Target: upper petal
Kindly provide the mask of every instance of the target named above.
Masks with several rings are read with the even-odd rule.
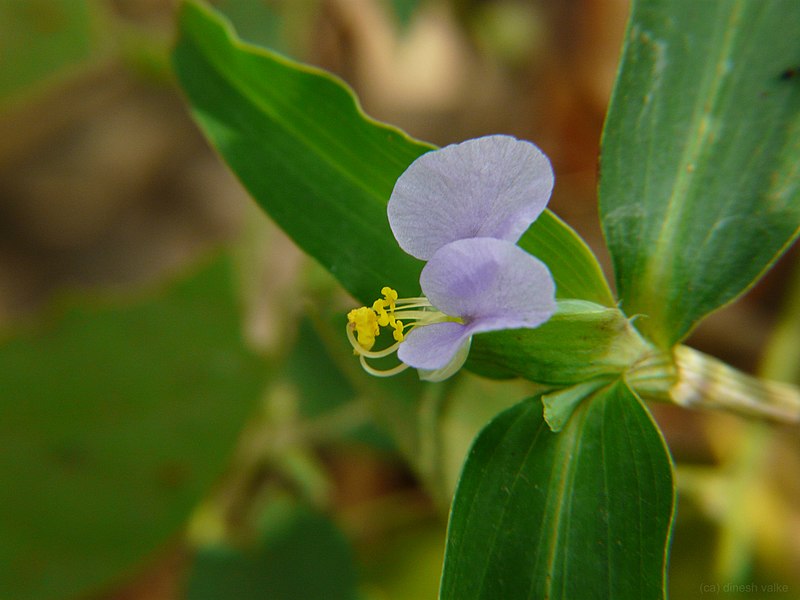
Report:
[[[549,160],[534,144],[503,135],[494,135],[467,141],[424,154],[415,160],[397,181],[389,201],[387,210],[390,226],[401,248],[413,256],[427,261],[440,247],[455,240],[476,237],[489,237],[516,242],[547,205],[555,180]]]
[[[489,238],[474,238],[455,241],[439,249],[431,258],[421,273],[420,282],[423,292],[433,306],[448,315],[462,318],[471,333],[494,330],[537,326],[550,318],[556,309],[555,286],[551,275],[545,264],[510,242]]]

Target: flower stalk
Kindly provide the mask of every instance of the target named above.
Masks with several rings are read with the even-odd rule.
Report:
[[[800,389],[792,385],[774,381],[760,379],[741,372],[719,360],[681,344],[674,349],[674,357],[676,368],[676,382],[669,391],[669,397],[674,403],[689,408],[725,410],[749,417],[755,417],[783,423],[796,424],[800,423]]]

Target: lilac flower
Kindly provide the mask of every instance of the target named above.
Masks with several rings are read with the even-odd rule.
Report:
[[[490,136],[454,145],[422,155],[398,179],[387,208],[390,225],[399,245],[409,254],[428,261],[419,279],[424,297],[399,299],[393,289],[385,287],[371,308],[363,307],[349,312],[347,334],[366,371],[383,376],[394,374],[410,366],[418,369],[422,378],[437,381],[452,375],[466,360],[472,335],[495,330],[536,327],[549,319],[555,310],[554,283],[546,265],[514,244],[544,209],[553,186],[553,174],[548,160],[533,144],[505,136]],[[385,357],[396,351],[402,364],[385,372],[372,368],[366,360]],[[396,343],[382,351],[371,351],[381,327],[391,327]]]

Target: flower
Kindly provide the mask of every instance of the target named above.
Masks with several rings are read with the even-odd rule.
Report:
[[[427,262],[419,278],[423,297],[400,299],[391,287],[382,288],[383,297],[368,307],[357,308],[349,312],[347,334],[366,371],[379,376],[393,375],[411,366],[418,369],[422,378],[437,381],[452,375],[465,362],[473,334],[504,329],[533,328],[545,322],[555,312],[555,286],[549,271],[543,263],[514,244],[545,208],[553,186],[553,175],[548,159],[535,145],[507,136],[489,136],[453,145],[420,156],[398,179],[386,209],[391,228],[402,250]],[[396,352],[401,364],[384,372],[369,366],[367,359],[378,359]],[[371,350],[381,327],[391,327],[395,343],[380,351]]]

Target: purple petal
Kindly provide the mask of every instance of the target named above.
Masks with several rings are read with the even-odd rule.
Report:
[[[443,322],[418,327],[412,330],[398,348],[398,357],[402,362],[415,368],[427,370],[437,370],[445,367],[458,352],[462,345],[468,342],[471,334],[469,328],[459,323],[453,322]]]
[[[489,238],[475,238],[455,241],[438,250],[423,269],[420,279],[421,289],[432,305],[449,316],[461,317],[471,333],[526,327],[535,327],[548,320],[555,311],[555,286],[550,272],[542,262],[510,242]]]
[[[438,369],[433,370],[421,369],[417,369],[419,378],[424,381],[437,382],[443,381],[454,375],[464,364],[468,357],[472,339],[470,336],[465,342],[461,344],[455,354],[446,365]]]
[[[508,136],[496,135],[471,140],[424,154],[414,161],[398,180],[391,195],[387,209],[390,226],[401,248],[413,256],[427,261],[440,247],[456,240],[477,237],[489,237],[516,242],[544,209],[551,194],[554,178],[549,160],[534,144]]]
[[[445,368],[474,333],[537,326],[549,319],[555,311],[555,286],[549,271],[543,263],[510,242],[489,238],[475,238],[455,241],[438,250],[424,268],[420,280],[423,291],[434,306],[448,315],[462,318],[465,323],[447,322],[421,326],[412,330],[398,349],[398,359],[417,369],[434,370]]]

